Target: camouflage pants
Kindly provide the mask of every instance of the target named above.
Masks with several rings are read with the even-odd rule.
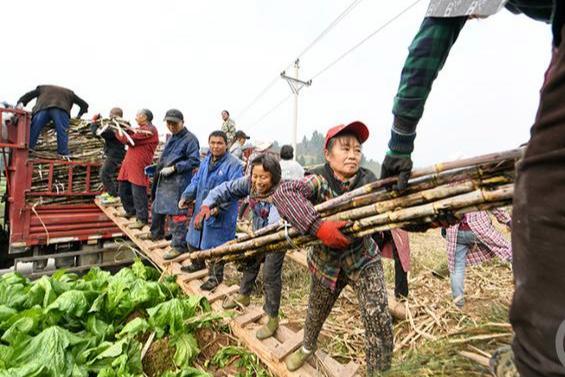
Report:
[[[364,267],[357,281],[350,281],[346,275],[342,273],[338,279],[336,289],[332,290],[317,279],[312,277],[307,315],[304,328],[304,348],[311,350],[316,348],[317,339],[323,325],[330,313],[343,288],[349,283],[351,283],[358,297],[360,311],[365,330],[365,345],[367,369],[368,375],[390,368],[393,346],[392,321],[388,310],[386,289],[382,265],[380,260]]]

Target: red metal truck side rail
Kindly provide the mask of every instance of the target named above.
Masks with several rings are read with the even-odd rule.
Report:
[[[29,159],[28,142],[31,117],[30,113],[17,109],[0,109],[0,125],[4,124],[3,120],[16,115],[18,122],[7,126],[7,138],[0,134],[0,147],[4,163],[4,174],[7,180],[6,195],[5,228],[9,232],[10,252],[22,252],[24,247],[75,241],[85,241],[102,238],[107,239],[120,236],[121,232],[94,203],[95,196],[100,193],[90,186],[94,167],[99,167],[99,163],[73,161],[38,159]],[[68,198],[91,197],[93,201],[82,204],[55,204],[45,205],[41,204],[41,197],[56,197],[58,196]],[[32,191],[33,171],[40,166],[43,171],[46,166],[48,177],[48,186],[40,191]],[[55,182],[53,172],[57,166],[66,166],[68,179],[64,182]],[[81,188],[76,185],[75,174],[82,169],[86,174]]]

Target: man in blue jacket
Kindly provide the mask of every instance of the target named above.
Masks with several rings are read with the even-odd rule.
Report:
[[[243,177],[243,169],[239,160],[228,152],[228,142],[227,135],[222,131],[214,131],[208,137],[210,153],[205,157],[199,170],[183,193],[178,204],[179,208],[185,208],[194,199],[194,214],[199,213],[204,200],[211,190],[222,183]],[[226,203],[214,209],[209,219],[197,221],[193,215],[187,236],[187,243],[192,250],[208,249],[218,246],[235,238],[238,204],[235,200]],[[208,280],[202,284],[201,289],[206,290],[212,290],[223,281],[223,264],[211,262]],[[181,268],[186,272],[194,272],[205,268],[205,264],[202,260]]]
[[[168,215],[172,217],[169,225],[172,235],[172,249],[164,255],[164,259],[172,259],[188,250],[186,242],[187,222],[186,209],[180,209],[177,205],[182,193],[191,180],[193,170],[199,166],[199,143],[196,137],[184,127],[184,115],[178,110],[172,109],[167,111],[164,120],[172,135],[165,146],[156,169],[155,179],[156,183],[155,198],[152,205],[151,239],[158,240],[164,238],[165,221]]]

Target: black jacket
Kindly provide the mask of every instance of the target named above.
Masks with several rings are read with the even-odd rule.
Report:
[[[126,152],[125,145],[116,138],[115,133],[112,128],[107,128],[100,136],[105,140],[104,148],[104,152],[107,158],[115,159],[120,161],[123,161]],[[94,123],[90,123],[91,130],[95,135],[98,128],[98,124]]]

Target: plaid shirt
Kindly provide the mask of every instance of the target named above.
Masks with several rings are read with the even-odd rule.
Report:
[[[320,216],[314,208],[314,205],[338,196],[331,188],[326,179],[320,175],[313,174],[301,180],[284,181],[272,198],[281,216],[288,221],[303,234],[309,233],[315,236],[322,222]],[[339,276],[342,271],[350,280],[356,281],[362,268],[370,263],[378,261],[379,254],[375,243],[371,237],[365,237],[361,240],[357,240],[352,243],[351,247],[345,250],[335,250],[322,246],[313,247],[308,253],[308,265],[312,274],[330,289],[334,290]]]
[[[447,18],[425,17],[409,48],[409,53],[404,65],[397,94],[394,99],[393,114],[400,117],[418,121],[423,113],[425,104],[433,84],[444,64],[452,47],[465,23],[467,17],[457,17]]]
[[[501,259],[507,261],[511,261],[512,257],[512,252],[510,242],[504,238],[502,234],[494,228],[488,212],[484,211],[480,211],[465,214],[465,220],[476,237],[479,241],[467,252],[466,261],[466,265],[476,265],[497,256]],[[451,273],[454,269],[454,260],[459,223],[447,229],[447,245],[448,265]],[[510,217],[502,210],[495,209],[490,211],[501,224],[510,225],[511,221]]]

